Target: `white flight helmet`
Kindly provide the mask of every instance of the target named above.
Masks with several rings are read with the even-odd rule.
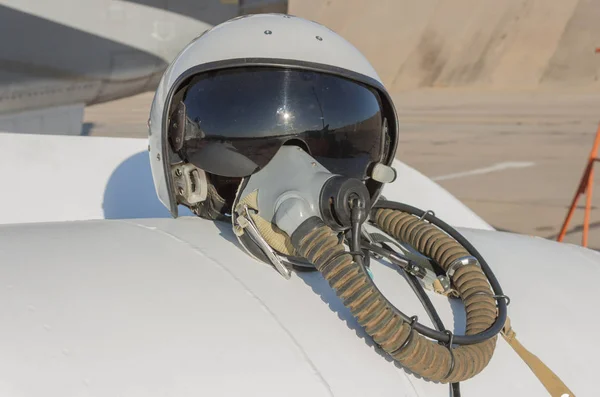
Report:
[[[340,164],[342,171],[356,168],[375,199],[381,192],[381,179],[372,178],[374,164],[391,165],[396,151],[398,132],[397,116],[392,101],[373,67],[355,47],[331,30],[317,23],[293,16],[280,14],[257,14],[234,18],[205,32],[186,46],[165,71],[157,89],[151,108],[149,124],[149,147],[151,168],[158,197],[174,217],[178,217],[178,204],[186,205],[200,216],[216,219],[237,187],[236,182],[263,167],[287,139],[296,139],[327,167],[328,157],[333,167]],[[353,164],[359,157],[361,164]]]

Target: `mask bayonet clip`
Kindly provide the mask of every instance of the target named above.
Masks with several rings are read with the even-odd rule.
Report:
[[[251,237],[257,244],[267,257],[271,263],[282,276],[286,279],[291,279],[291,272],[281,261],[277,255],[261,236],[255,224],[250,215],[248,205],[243,206],[244,211],[243,215],[238,215],[237,220],[239,226],[248,231]]]

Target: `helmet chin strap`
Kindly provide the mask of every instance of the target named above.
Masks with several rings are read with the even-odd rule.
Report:
[[[273,224],[262,218],[257,212],[257,190],[243,197],[240,195],[240,191],[248,182],[245,178],[240,185],[233,208],[235,209],[232,213],[232,223],[234,232],[240,243],[251,257],[257,260],[273,265],[282,276],[288,280],[291,276],[291,271],[283,262],[283,258],[274,250],[278,248],[280,252],[289,255],[293,254],[293,248],[289,242],[289,237],[287,236]]]

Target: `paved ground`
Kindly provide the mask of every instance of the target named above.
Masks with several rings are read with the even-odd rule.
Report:
[[[402,125],[398,157],[442,185],[495,227],[499,229],[551,238],[556,237],[576,188],[593,141],[600,115],[600,94],[504,93],[483,93],[444,90],[409,92],[396,95],[395,99]],[[146,124],[152,94],[144,94],[131,98],[91,107],[86,110],[86,131],[93,135],[146,137]],[[591,222],[590,247],[600,250],[600,189],[593,201]],[[583,213],[581,209],[576,212],[566,241],[580,243]],[[600,169],[597,173],[596,183],[600,183]],[[582,198],[580,208],[585,204]]]
[[[442,94],[406,94],[395,96],[403,125],[398,157],[438,182],[496,228],[551,238],[556,238],[584,168],[600,118],[600,95],[498,94],[455,93]],[[594,210],[591,219],[590,247],[600,249],[600,210]],[[567,241],[580,243],[581,239],[580,229],[583,221],[583,210],[577,210],[570,226]],[[600,207],[600,191],[593,201],[594,208]]]

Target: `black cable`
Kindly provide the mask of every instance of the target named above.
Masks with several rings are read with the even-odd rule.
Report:
[[[350,247],[351,251],[358,252],[362,252],[360,243],[361,229],[362,224],[364,219],[366,219],[367,211],[365,207],[365,203],[359,198],[354,198],[350,204],[351,214],[351,238]],[[365,267],[362,255],[354,255],[354,259],[361,267]]]
[[[351,237],[350,249],[353,251],[361,251],[360,246],[360,232],[361,228],[359,222],[353,220],[351,230],[352,230]],[[358,257],[361,261],[362,260],[362,256],[358,255],[354,256],[355,261]]]
[[[460,387],[460,383],[458,382],[454,383],[451,383],[450,386],[450,397],[461,397]]]
[[[389,248],[385,249],[370,243],[366,242],[362,244],[365,250],[374,252],[374,253],[384,257],[405,270],[407,270],[412,274],[418,277],[422,278],[426,276],[427,270],[421,266],[417,265],[412,261],[400,254],[392,250],[387,244],[383,243],[382,244]],[[407,262],[405,264],[401,264],[401,261]],[[406,266],[409,269],[405,269]]]
[[[493,272],[487,263],[478,251],[457,231],[438,218],[429,213],[405,204],[385,200],[381,200],[373,205],[373,209],[379,208],[399,210],[423,218],[439,228],[455,239],[459,243],[473,256],[477,259],[493,290],[496,296],[504,295],[501,287]],[[491,327],[484,331],[473,335],[454,335],[454,344],[464,345],[479,343],[494,337],[502,330],[506,321],[507,313],[507,302],[503,299],[497,299],[498,311],[498,315]],[[417,322],[413,328],[423,335],[441,342],[449,343],[450,339],[449,335],[443,333],[430,328]],[[404,321],[410,322],[410,318],[398,310],[398,313]]]
[[[424,307],[426,312],[434,324],[434,325],[438,331],[443,331],[446,329],[443,323],[431,301],[429,297],[415,276],[406,272],[407,281],[413,291],[417,296]]]
[[[406,271],[404,272],[407,277],[407,282],[422,304],[437,330],[442,331],[446,329],[435,308],[426,292],[418,281],[416,276]],[[389,254],[393,254],[398,255],[385,243],[381,243],[382,247],[379,247],[373,244],[365,243],[363,247],[390,260]],[[408,263],[411,260],[406,259]]]

